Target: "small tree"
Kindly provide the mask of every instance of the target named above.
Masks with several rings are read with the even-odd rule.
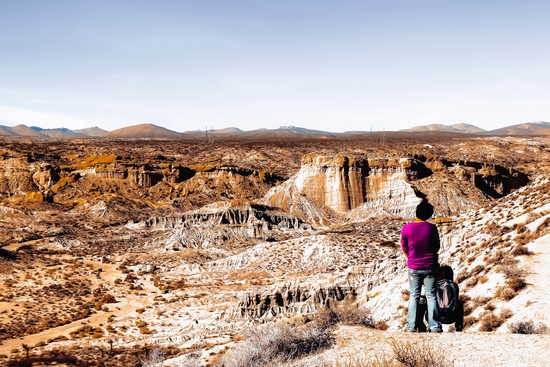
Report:
[[[26,353],[26,358],[28,361],[29,357],[29,352],[31,348],[32,347],[27,346],[29,345],[23,344],[22,343],[22,348],[25,349]]]

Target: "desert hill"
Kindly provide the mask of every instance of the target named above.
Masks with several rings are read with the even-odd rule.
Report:
[[[511,333],[514,323],[531,321],[538,333],[550,324],[548,284],[550,201],[547,196],[550,151],[547,137],[467,137],[457,134],[429,136],[431,132],[417,132],[407,139],[375,136],[333,140],[311,138],[291,141],[232,141],[152,140],[78,139],[52,142],[39,138],[1,137],[0,160],[0,289],[0,352],[7,361],[27,359],[24,346],[32,346],[29,357],[58,358],[62,354],[89,363],[132,366],[159,346],[168,365],[182,364],[198,353],[195,365],[220,366],[220,359],[247,346],[255,332],[289,327],[287,335],[316,326],[327,307],[368,316],[368,328],[339,321],[324,326],[320,351],[297,355],[280,366],[333,365],[348,352],[375,353],[389,349],[388,338],[405,343],[402,330],[408,289],[404,258],[398,245],[401,226],[410,221],[415,204],[424,197],[434,204],[442,243],[441,261],[453,266],[467,312],[467,327],[461,335],[446,327],[443,335],[414,335],[415,340],[427,340],[433,345],[456,345],[454,357],[459,364],[479,366],[543,360],[550,344],[550,335],[526,336]],[[534,349],[517,350],[531,342]]]
[[[42,137],[43,133],[32,128],[28,127],[25,125],[16,125],[18,126],[11,127],[11,131],[16,134],[22,136],[27,136]]]
[[[171,130],[152,124],[141,124],[139,125],[131,126],[118,129],[103,134],[104,137],[111,138],[177,138],[181,136],[181,134]]]
[[[550,123],[542,121],[543,122],[524,123],[493,130],[483,133],[485,135],[505,135],[509,136],[522,135],[548,135],[550,127]]]
[[[482,129],[470,124],[461,123],[459,124],[448,125],[440,124],[435,124],[419,126],[414,127],[406,129],[400,131],[415,132],[429,131],[434,132],[447,132],[462,133],[475,134],[480,133],[486,131]]]
[[[11,128],[6,126],[0,126],[0,135],[5,135],[9,136],[12,135],[18,135],[14,132],[13,132]]]
[[[94,127],[76,130],[75,129],[75,133],[80,134],[91,137],[101,137],[105,135],[108,131],[102,129],[96,126],[94,126]]]

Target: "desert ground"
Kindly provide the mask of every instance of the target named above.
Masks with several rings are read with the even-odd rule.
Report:
[[[426,346],[445,351],[446,360],[438,365],[475,366],[542,366],[550,356],[550,175],[550,137],[449,136],[432,134],[421,137],[310,137],[263,140],[258,137],[240,140],[83,139],[61,140],[0,136],[0,365],[161,366],[208,366],[268,365],[243,359],[258,333],[284,329],[287,334],[322,327],[317,346],[271,360],[272,365],[305,366],[376,366],[374,358],[392,358],[392,345]],[[440,261],[453,267],[465,306],[466,328],[461,334],[448,325],[442,334],[404,334],[408,295],[405,259],[399,245],[401,227],[414,218],[414,208],[423,197],[433,204],[441,240]],[[326,315],[338,315],[329,323]]]

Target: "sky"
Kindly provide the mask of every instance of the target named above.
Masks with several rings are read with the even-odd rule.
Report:
[[[95,126],[108,130],[149,122],[178,132],[231,127],[249,130],[290,125],[333,132],[398,130],[420,125],[468,123],[489,130],[525,122],[550,121],[550,1],[416,0],[393,1],[303,0],[218,0],[38,1],[0,1],[0,125],[79,129]]]

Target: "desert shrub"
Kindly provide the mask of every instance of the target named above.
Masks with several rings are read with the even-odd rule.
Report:
[[[484,272],[485,272],[486,269],[485,266],[481,265],[477,265],[471,270],[471,274],[478,274],[478,275]]]
[[[202,350],[197,350],[199,351],[194,351],[183,356],[181,360],[173,367],[200,367],[201,365],[201,360]]]
[[[397,343],[394,338],[389,342],[395,355],[395,359],[403,365],[409,367],[421,366],[430,367],[439,367],[452,366],[455,361],[449,361],[445,355],[445,350],[435,348],[426,341],[421,342],[423,343],[405,342],[402,344]]]
[[[283,363],[308,355],[312,354],[322,349],[332,346],[334,343],[334,339],[329,329],[323,324],[312,322],[299,327],[283,326],[258,329],[254,329],[247,332],[244,341],[220,358],[217,367],[244,367],[267,366],[277,366]]]
[[[510,323],[508,326],[509,332],[517,334],[546,334],[549,332],[549,328],[544,324],[539,324],[537,325],[531,320],[527,321],[519,321],[514,323]]]
[[[161,348],[156,347],[147,353],[146,357],[142,359],[140,359],[140,365],[143,367],[159,367],[163,365],[165,359],[165,355]]]
[[[471,297],[463,293],[461,295],[460,293],[459,299],[462,303],[464,308],[464,315],[466,316],[470,314],[473,310],[473,308],[471,302]]]
[[[507,286],[501,286],[496,289],[495,294],[495,298],[500,299],[506,301],[508,301],[512,299],[516,296],[517,292],[512,288]]]
[[[470,327],[471,326],[475,324],[478,320],[476,317],[472,316],[465,316],[464,319],[464,328]]]
[[[520,234],[524,232],[526,230],[526,226],[525,223],[518,223],[513,226],[516,232],[516,233]]]
[[[470,274],[466,272],[463,272],[456,275],[455,279],[456,283],[460,283],[469,278]]]
[[[409,367],[423,366],[424,367],[441,367],[452,366],[454,362],[447,359],[445,355],[445,349],[439,349],[433,346],[430,342],[425,340],[421,342],[413,341],[400,344],[394,339],[390,339],[389,342],[394,354],[394,359],[404,366]]]
[[[524,278],[517,276],[519,277],[514,277],[506,280],[506,285],[512,289],[517,292],[518,291],[524,288],[527,284]]]
[[[471,276],[466,283],[466,286],[471,287],[476,286],[479,280],[480,279],[476,276]]]
[[[390,327],[389,326],[386,321],[382,320],[380,321],[375,321],[374,328],[380,330],[386,330]]]
[[[0,274],[10,274],[13,270],[13,266],[12,262],[0,259]]]
[[[376,355],[361,353],[354,353],[341,356],[337,356],[335,366],[338,367],[416,367],[420,366],[425,367],[449,367],[454,365],[454,361],[448,359],[445,355],[445,349],[439,349],[427,340],[421,342],[415,341],[405,342],[400,344],[395,339],[391,338],[388,342],[390,344],[393,354],[383,353]],[[329,366],[329,364],[325,364],[324,366]]]
[[[497,329],[509,318],[513,315],[512,311],[507,309],[503,309],[498,315],[491,311],[486,311],[480,315],[480,320],[481,324],[479,330],[480,331],[488,332],[493,331]]]
[[[361,325],[374,328],[376,324],[369,310],[360,308],[356,305],[346,302],[331,308],[327,307],[320,310],[316,316],[316,322],[327,327],[340,323],[347,325]]]
[[[503,273],[506,279],[505,285],[497,288],[495,292],[495,297],[506,301],[510,300],[516,296],[517,292],[525,288],[527,284],[525,280],[525,271],[522,269],[515,266],[500,266],[496,269]]]
[[[525,271],[522,269],[514,265],[510,265],[506,264],[507,265],[501,265],[497,266],[495,270],[503,274],[507,279],[510,278],[514,277],[523,276],[525,275]]]
[[[506,258],[506,256],[505,252],[501,250],[497,250],[493,255],[493,256],[488,258],[486,261],[487,265],[492,264],[498,264],[502,262],[502,260]]]
[[[511,255],[515,256],[519,256],[526,255],[526,256],[531,255],[534,253],[528,249],[525,244],[519,244],[511,251]]]

